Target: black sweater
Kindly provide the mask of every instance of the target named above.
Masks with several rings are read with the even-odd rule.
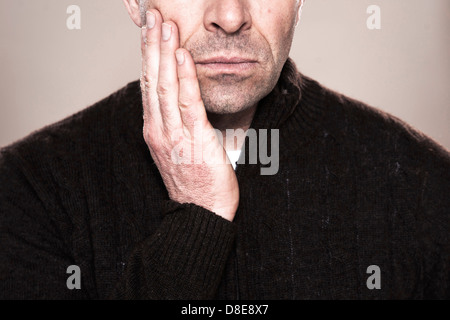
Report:
[[[107,98],[69,118],[43,129],[3,149],[0,156],[0,298],[86,298],[95,299],[118,298],[180,299],[321,299],[450,298],[450,157],[447,150],[394,117],[329,90],[297,72],[292,62],[288,60],[276,89],[260,103],[251,127],[255,129],[280,129],[280,166],[277,175],[260,175],[261,164],[239,164],[236,170],[240,189],[240,203],[234,222],[229,222],[199,206],[171,201],[142,136],[142,104],[139,83],[134,82]],[[66,268],[75,264],[81,268],[81,290],[68,290]],[[370,290],[366,284],[368,278],[367,267],[377,265],[381,272],[381,289]]]

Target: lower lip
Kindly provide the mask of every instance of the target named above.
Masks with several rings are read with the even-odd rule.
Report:
[[[250,70],[256,66],[256,62],[244,62],[240,63],[200,63],[196,66],[200,66],[211,70],[216,72],[223,73],[232,74],[245,72]]]

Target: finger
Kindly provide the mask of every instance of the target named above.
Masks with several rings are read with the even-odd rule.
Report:
[[[164,128],[171,130],[180,128],[182,125],[180,114],[178,107],[178,82],[176,61],[175,56],[175,52],[179,47],[179,41],[178,30],[176,24],[172,22],[163,22],[161,29],[161,45],[159,71],[157,90],[161,115]]]
[[[197,124],[203,127],[207,126],[209,123],[204,105],[202,99],[195,64],[189,52],[185,49],[181,49],[176,50],[177,70],[179,82],[179,99],[178,104],[182,121],[187,130],[192,134],[194,133],[194,125]]]
[[[143,91],[144,113],[144,120],[151,121],[155,124],[162,123],[157,94],[157,84],[159,72],[160,54],[161,30],[162,18],[160,14],[157,10],[149,10],[146,14],[147,25],[142,28],[142,39],[141,43],[142,57],[142,68],[141,87]]]

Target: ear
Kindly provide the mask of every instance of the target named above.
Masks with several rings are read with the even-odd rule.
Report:
[[[297,26],[300,20],[301,12],[302,12],[302,8],[304,4],[304,2],[307,0],[299,0],[298,4],[297,5],[297,10],[296,23],[295,25]]]
[[[140,1],[138,0],[123,0],[124,3],[131,18],[135,24],[139,27],[143,25],[142,23],[140,5]]]

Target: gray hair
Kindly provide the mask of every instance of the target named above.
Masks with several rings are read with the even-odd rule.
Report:
[[[146,23],[146,19],[147,3],[148,0],[139,0],[140,11],[141,17],[141,21],[143,27]]]

